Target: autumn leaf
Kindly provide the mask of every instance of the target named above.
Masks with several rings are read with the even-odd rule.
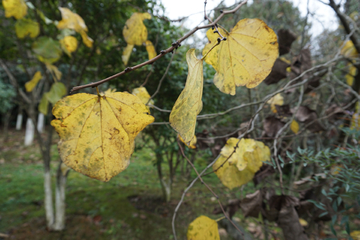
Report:
[[[40,71],[37,71],[34,75],[32,79],[26,83],[25,84],[25,88],[27,92],[31,92],[36,86],[40,80],[41,80],[42,76]]]
[[[357,57],[358,54],[356,49],[351,40],[348,40],[341,49],[341,54],[346,57],[351,58],[353,58]]]
[[[276,113],[277,111],[275,105],[277,105],[281,106],[285,103],[284,102],[282,95],[279,93],[277,94],[269,100],[268,101],[267,103],[270,104],[272,112]]]
[[[201,112],[202,108],[203,78],[203,61],[196,58],[195,53],[195,49],[191,49],[187,52],[186,57],[188,65],[188,74],[186,82],[185,87],[176,101],[174,105],[170,114],[170,123],[173,128],[178,132],[183,139],[186,145],[191,145],[191,142],[195,136],[195,131],[196,121],[197,115]]]
[[[15,25],[15,29],[17,37],[21,39],[26,37],[27,36],[28,36],[32,38],[36,38],[38,35],[40,30],[39,25],[38,23],[29,19],[21,19],[17,21]]]
[[[74,30],[79,33],[82,37],[84,43],[87,47],[91,48],[93,43],[93,40],[89,37],[88,36],[86,32],[88,31],[87,27],[83,19],[77,14],[72,12],[70,9],[66,8],[59,7],[62,16],[62,20],[58,23],[57,28],[60,29],[70,29]]]
[[[299,125],[297,121],[293,120],[290,125],[290,127],[291,131],[293,131],[296,135],[298,133],[299,129]]]
[[[360,130],[360,106],[358,102],[356,104],[355,112],[353,113],[350,125],[350,129],[353,129]]]
[[[352,231],[350,234],[351,237],[355,240],[360,240],[360,231]]]
[[[59,60],[62,54],[61,46],[59,42],[54,40],[51,38],[43,36],[44,37],[39,37],[34,43],[33,42],[32,49],[37,56],[40,61],[46,63],[51,64]]]
[[[209,218],[209,217],[203,215],[197,218],[189,225],[187,233],[187,239],[190,240],[220,240],[220,238],[218,230],[218,225],[216,221]]]
[[[62,48],[66,54],[70,57],[72,52],[76,51],[78,44],[78,42],[76,38],[72,36],[66,36],[62,39],[58,41],[60,42]]]
[[[151,19],[151,15],[148,13],[133,13],[131,17],[126,21],[123,31],[123,35],[126,42],[129,44],[141,46],[147,39],[148,32],[147,31],[146,27],[143,23],[143,20],[147,19]]]
[[[22,19],[27,13],[27,6],[24,0],[3,0],[2,3],[5,10],[5,17],[7,18],[14,17],[17,19]]]
[[[62,161],[68,166],[75,170],[92,178],[98,179],[102,181],[109,181],[111,178],[127,168],[130,157],[134,150],[134,140],[137,134],[149,124],[153,122],[154,118],[150,116],[146,107],[138,97],[126,92],[115,92],[107,91],[105,94],[95,95],[84,93],[80,93],[65,97],[56,103],[53,109],[53,113],[56,119],[51,122],[60,136],[58,147]]]
[[[205,62],[212,65],[216,71],[214,79],[214,84],[223,92],[228,94],[235,95],[236,91],[236,86],[245,86],[251,88],[255,87],[263,81],[268,76],[271,71],[275,61],[278,56],[278,49],[277,36],[262,20],[256,19],[243,19],[237,23],[230,33],[226,32],[219,28],[219,32],[226,38],[226,41],[221,41],[220,45],[214,48],[205,58]],[[209,40],[209,45],[208,43],[202,51],[204,56],[217,41],[220,35],[216,33],[210,28],[206,34]]]
[[[55,82],[51,87],[50,91],[46,93],[45,94],[45,95],[47,99],[50,103],[54,104],[62,98],[67,93],[66,88],[64,84],[60,82]]]
[[[190,142],[189,146],[187,143],[186,144],[182,137],[178,134],[177,136],[179,140],[185,144],[185,145],[191,149],[196,149],[196,145],[197,139],[195,135]]]
[[[349,86],[352,86],[354,81],[354,77],[356,76],[357,72],[357,68],[352,64],[348,64],[349,71],[345,76],[346,81]]]
[[[143,20],[147,19],[151,19],[151,15],[148,13],[134,13],[126,22],[123,30],[123,34],[124,38],[127,43],[127,47],[124,50],[122,55],[122,59],[125,65],[127,65],[129,59],[134,45],[142,46],[141,45],[146,42],[148,33],[146,27],[143,23]],[[149,57],[150,59],[150,54],[148,48]]]
[[[261,142],[250,139],[242,139],[230,138],[222,149],[219,158],[213,166],[214,171],[225,186],[231,189],[235,187],[238,187],[250,181],[253,177],[255,173],[259,170],[262,165],[262,162],[270,160],[270,151],[268,147]]]
[[[157,56],[155,49],[151,41],[147,40],[146,40],[145,44],[147,52],[148,52],[148,56],[149,60],[150,60]]]
[[[46,67],[51,74],[54,80],[55,81],[59,81],[61,79],[62,75],[61,71],[59,71],[57,67],[51,64],[47,63],[45,63]]]
[[[43,94],[43,95],[38,106],[38,108],[39,112],[43,113],[46,116],[48,112],[48,106],[49,102],[47,98],[46,94]]]
[[[152,100],[149,101],[150,97],[151,97],[147,91],[145,87],[141,87],[133,89],[132,94],[138,97],[142,102],[142,103],[146,104],[148,103],[152,105],[154,104],[154,101]],[[150,111],[149,105],[148,107],[147,105],[147,109]]]

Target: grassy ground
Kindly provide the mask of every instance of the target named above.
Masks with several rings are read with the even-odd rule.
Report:
[[[12,131],[6,143],[0,141],[0,233],[7,233],[14,239],[173,239],[171,224],[173,213],[183,191],[189,181],[177,173],[173,187],[172,201],[165,203],[161,200],[161,191],[155,167],[153,166],[154,154],[151,150],[145,147],[138,150],[133,154],[130,165],[127,169],[107,183],[94,180],[73,171],[69,175],[66,190],[66,230],[62,232],[48,232],[46,228],[43,201],[44,192],[43,187],[43,169],[41,157],[36,142],[30,147],[23,147],[24,133]],[[177,229],[179,239],[186,239],[187,225],[197,217],[203,214],[215,219],[221,216],[212,214],[213,209],[219,206],[208,190],[198,182],[188,193],[177,217]],[[215,175],[207,175],[206,180],[222,198],[224,203],[235,194],[225,189]],[[59,159],[56,147],[56,138],[52,147],[52,174],[54,183],[56,169]],[[196,174],[192,174],[192,180]]]

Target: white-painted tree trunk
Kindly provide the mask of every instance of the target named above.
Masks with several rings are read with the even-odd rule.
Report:
[[[167,181],[164,179],[160,179],[161,187],[162,187],[163,195],[165,199],[166,202],[169,202],[171,199],[171,180]]]
[[[38,116],[37,126],[37,130],[41,133],[43,133],[44,127],[44,115],[43,113],[39,113]]]
[[[54,215],[52,197],[51,178],[50,168],[49,170],[47,170],[45,168],[44,179],[44,186],[45,196],[44,201],[46,217],[47,227],[50,231],[51,230],[53,229],[54,219]]]
[[[21,130],[22,126],[22,123],[23,117],[22,113],[20,113],[17,115],[16,130]]]
[[[27,146],[28,146],[32,144],[34,137],[34,131],[35,131],[33,122],[32,121],[29,117],[27,120],[26,126],[25,139],[24,143],[26,147]]]
[[[60,164],[57,172],[56,181],[56,189],[55,198],[56,196],[55,203],[55,213],[56,211],[55,218],[55,223],[53,229],[57,231],[62,231],[65,227],[65,211],[66,207],[65,198],[65,192],[67,176],[69,169],[69,168],[64,165],[66,167],[62,168],[61,162]]]

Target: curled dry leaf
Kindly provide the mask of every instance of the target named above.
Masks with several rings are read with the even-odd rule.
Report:
[[[137,134],[149,124],[153,122],[154,118],[150,116],[146,107],[139,98],[131,94],[124,92],[115,92],[107,91],[105,94],[95,95],[83,93],[75,94],[64,98],[56,103],[53,109],[53,113],[56,119],[51,122],[60,136],[58,147],[61,159],[66,165],[79,172],[93,178],[103,181],[109,181],[111,178],[127,168],[130,157],[134,149],[134,140]]]
[[[250,216],[253,217],[257,218],[258,217],[262,207],[262,195],[260,191],[261,190],[258,190],[251,194],[247,194],[245,198],[241,200],[240,204],[240,208],[241,208],[244,215],[246,217]]]
[[[262,165],[262,162],[270,160],[270,149],[261,142],[250,139],[242,139],[230,138],[222,149],[220,155],[220,156],[213,166],[213,168],[216,174],[225,186],[231,189],[235,187],[238,187],[249,182],[253,178],[255,173],[259,170]]]
[[[214,84],[223,92],[228,94],[235,95],[236,91],[236,86],[245,86],[251,88],[258,86],[268,75],[271,71],[275,61],[278,56],[278,48],[277,37],[273,30],[266,25],[262,20],[256,19],[244,19],[239,21],[230,33],[219,28],[221,35],[227,38],[226,41],[223,41],[209,53],[205,59],[207,63],[212,65],[216,71],[214,79]],[[203,49],[204,56],[216,42],[220,35],[209,29],[206,34],[210,42]]]
[[[57,28],[60,29],[71,29],[79,33],[82,37],[84,43],[87,47],[91,48],[93,43],[93,40],[89,37],[88,37],[86,32],[88,31],[87,27],[83,19],[77,14],[72,12],[70,9],[66,8],[59,7],[62,16],[62,20],[58,22]]]
[[[283,55],[289,53],[291,48],[292,43],[296,40],[297,36],[291,31],[287,29],[279,29],[277,33],[278,37],[279,49],[279,55]]]
[[[37,71],[34,75],[32,79],[26,83],[25,84],[25,88],[27,92],[31,92],[36,86],[40,80],[41,80],[42,76],[40,71]]]
[[[187,233],[187,239],[190,240],[220,240],[220,238],[218,230],[218,225],[216,221],[209,218],[210,217],[204,216],[203,215],[197,218],[189,225]]]
[[[22,19],[27,13],[27,6],[24,0],[3,0],[2,3],[5,10],[5,17],[7,18],[14,17],[17,19]]]
[[[17,37],[21,39],[27,37],[25,36],[29,36],[31,38],[36,38],[39,34],[40,30],[39,23],[36,22],[29,19],[21,19],[17,21],[15,25],[15,29]]]
[[[191,145],[191,142],[195,136],[195,131],[196,121],[197,115],[201,112],[203,103],[202,104],[203,82],[203,62],[201,59],[197,59],[195,55],[195,49],[191,49],[187,52],[186,57],[188,65],[188,74],[186,82],[185,87],[176,101],[171,111],[169,120],[172,127],[177,131],[184,141],[186,145]]]
[[[281,59],[282,58],[277,58],[271,71],[264,81],[264,83],[269,84],[267,85],[274,84],[287,77],[287,68],[291,65],[289,64]]]
[[[265,119],[263,122],[264,131],[263,136],[274,137],[275,137],[277,133],[285,124],[286,123],[284,123],[274,116],[270,116],[266,118]]]

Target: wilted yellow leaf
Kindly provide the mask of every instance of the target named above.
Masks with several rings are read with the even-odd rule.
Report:
[[[40,61],[50,64],[55,62],[59,60],[61,56],[62,52],[60,43],[59,42],[52,39],[44,36],[45,37],[40,37],[33,43],[32,48],[32,49],[37,56]]]
[[[51,64],[45,63],[45,64],[47,68],[51,74],[53,78],[55,81],[59,81],[61,79],[62,75],[61,71],[59,71],[57,67]]]
[[[148,53],[149,60],[152,59],[157,56],[155,49],[151,41],[147,40],[146,39],[145,46],[146,44],[146,49]]]
[[[255,173],[259,170],[262,165],[262,161],[270,160],[270,149],[261,142],[250,139],[242,139],[230,138],[222,149],[220,155],[221,155],[217,161],[213,166],[213,169],[217,171],[215,172],[219,178],[225,186],[231,189],[242,185],[250,181],[253,177]]]
[[[24,17],[27,13],[27,6],[24,0],[3,0],[2,3],[5,10],[5,17],[8,18],[12,17],[13,15],[16,19],[20,19]]]
[[[353,85],[354,77],[355,77],[357,72],[357,68],[352,64],[348,64],[349,70],[349,71],[345,76],[346,81],[349,86],[352,86]]]
[[[93,40],[89,37],[88,37],[86,33],[88,30],[86,25],[83,19],[77,14],[66,8],[59,7],[60,12],[61,10],[62,20],[57,24],[58,29],[66,29],[64,28],[72,29],[81,34],[84,43],[87,47],[91,48],[93,43]]]
[[[39,71],[37,71],[34,75],[32,79],[26,83],[25,82],[25,87],[27,92],[31,92],[36,86],[42,77],[41,72]]]
[[[77,49],[78,43],[77,39],[75,37],[71,36],[65,36],[63,39],[59,40],[61,46],[65,53],[71,57],[71,53],[75,51]]]
[[[133,89],[132,94],[138,97],[142,102],[142,103],[147,104],[149,102],[149,104],[153,105],[154,103],[154,101],[152,100],[149,101],[150,98],[151,97],[147,91],[145,87],[141,87]],[[147,109],[150,110],[150,109],[147,105]]]
[[[32,38],[34,38],[38,36],[40,30],[39,25],[38,23],[29,19],[21,19],[17,21],[15,25],[15,29],[17,37],[21,39],[22,38],[26,37],[28,35]]]
[[[353,239],[354,240],[360,240],[360,231],[352,231],[350,234],[350,235]]]
[[[299,125],[297,121],[293,120],[290,125],[290,129],[296,134],[298,133],[299,129]]]
[[[358,54],[354,45],[353,46],[353,42],[350,40],[348,40],[342,48],[341,50],[341,54],[346,57],[351,58],[353,58],[357,56]]]
[[[207,63],[212,65],[216,71],[214,79],[214,84],[223,92],[228,94],[235,95],[236,91],[236,86],[245,86],[251,88],[255,87],[265,79],[271,71],[274,63],[278,55],[278,48],[277,37],[273,30],[268,27],[262,20],[256,19],[243,19],[237,23],[229,34],[220,28],[220,33],[228,39],[222,42],[209,53],[205,59]],[[203,51],[204,56],[212,46],[217,42],[218,34],[209,29],[206,34],[210,43],[206,45]]]
[[[173,128],[178,132],[183,139],[186,144],[190,145],[195,135],[195,131],[196,121],[197,115],[201,112],[202,108],[203,78],[203,62],[201,59],[197,59],[195,55],[195,49],[191,49],[187,51],[186,57],[188,65],[188,74],[186,82],[185,87],[176,101],[174,105],[170,114],[170,123]]]
[[[123,30],[123,35],[125,40],[128,44],[141,46],[147,39],[148,32],[147,31],[146,27],[143,23],[143,20],[147,19],[151,19],[151,15],[148,13],[133,13],[131,17],[126,21],[125,26]]]
[[[197,218],[189,225],[187,233],[187,239],[190,240],[220,240],[220,238],[218,230],[218,225],[216,221],[211,219],[206,216],[203,215]]]
[[[62,98],[67,93],[66,88],[64,84],[60,82],[55,82],[51,87],[50,91],[46,93],[45,94],[45,95],[47,99],[50,103],[54,104]]]
[[[281,106],[285,103],[284,102],[282,95],[279,93],[277,94],[269,100],[268,101],[267,103],[270,104],[272,112],[276,113],[277,111],[275,105],[277,105]]]
[[[181,142],[182,142],[188,147],[191,149],[196,149],[196,145],[197,139],[195,134],[191,141],[189,145],[185,143],[185,142],[182,137],[178,134],[177,136]]]
[[[128,44],[127,45],[123,51],[122,58],[122,60],[125,66],[127,65],[132,51],[134,47],[134,45]]]
[[[59,152],[62,160],[66,165],[77,171],[90,177],[104,181],[109,181],[111,178],[127,168],[130,157],[134,149],[134,140],[137,134],[149,124],[153,122],[154,118],[150,116],[146,107],[139,98],[129,93],[123,92],[115,92],[107,91],[105,94],[96,95],[81,93],[72,95],[64,98],[56,103],[53,109],[53,114],[57,119],[52,121],[50,125],[54,126],[60,137],[58,145]]]

